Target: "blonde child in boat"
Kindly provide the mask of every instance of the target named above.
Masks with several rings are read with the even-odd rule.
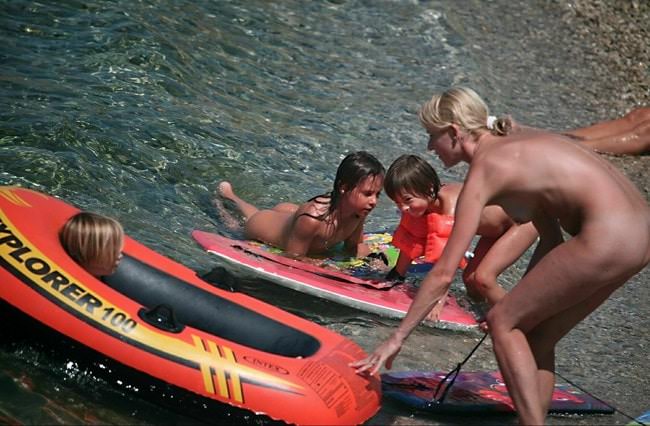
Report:
[[[301,256],[324,253],[342,241],[347,254],[359,257],[367,256],[370,250],[363,240],[363,227],[367,216],[375,208],[382,188],[385,169],[375,157],[363,150],[346,156],[338,167],[332,191],[315,197],[302,204],[281,203],[270,209],[262,210],[238,197],[234,192],[229,182],[221,182],[218,187],[219,196],[234,202],[237,207],[245,218],[244,231],[246,238],[261,241],[283,249],[290,255]],[[228,216],[217,198],[215,204],[223,216]]]
[[[441,255],[453,227],[457,201],[463,185],[459,183],[441,184],[438,175],[431,165],[419,156],[406,154],[396,159],[388,169],[384,182],[384,188],[388,197],[394,201],[402,213],[401,221],[393,236],[393,245],[401,250],[395,268],[388,274],[387,279],[402,280],[413,260],[424,255],[427,262],[436,262]],[[486,300],[491,306],[503,297],[505,291],[497,282],[498,275],[518,259],[525,250],[533,244],[537,237],[537,232],[532,224],[517,225],[499,206],[488,206],[483,209],[476,235],[481,237],[474,250],[474,255],[468,262],[463,258],[460,266],[464,268],[463,278],[469,296],[478,301]]]
[[[64,225],[59,233],[60,242],[67,253],[72,258],[91,274],[96,277],[111,275],[116,269],[122,257],[122,251],[124,243],[124,231],[119,222],[112,218],[91,212],[80,212],[71,217]]]

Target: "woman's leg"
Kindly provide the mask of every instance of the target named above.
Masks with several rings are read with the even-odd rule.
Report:
[[[486,256],[497,239],[486,237],[481,237],[478,242],[473,252],[474,256],[468,263],[463,273],[463,281],[466,287],[467,295],[473,300],[477,302],[482,302],[488,300],[491,305],[494,304],[489,300],[499,299],[506,293],[495,280],[499,273],[492,273],[493,269],[485,267],[481,268],[484,262]],[[488,293],[496,293],[489,298]],[[482,274],[479,277],[479,268]]]
[[[551,403],[555,380],[555,346],[571,329],[603,303],[624,281],[608,285],[603,288],[579,304],[545,321],[527,334],[528,342],[534,355],[537,364],[540,396],[545,403],[543,408],[546,413]]]
[[[630,276],[624,264],[603,272],[603,265],[612,263],[610,258],[600,262],[597,249],[584,242],[578,237],[559,245],[542,258],[503,299],[488,312],[488,322],[498,363],[523,424],[543,424],[550,400],[554,378],[554,350],[556,342],[606,299],[612,291],[624,283]]]
[[[619,119],[605,121],[590,126],[569,131],[563,133],[576,137],[582,143],[597,151],[618,154],[631,154],[629,155],[641,154],[650,152],[650,107],[642,107],[634,110]]]

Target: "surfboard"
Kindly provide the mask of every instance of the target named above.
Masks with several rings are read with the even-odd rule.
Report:
[[[443,399],[442,397],[447,382],[438,389],[439,384],[444,378],[447,372],[405,372],[385,373],[381,375],[383,395],[417,410],[443,414],[492,413],[514,413],[514,403],[509,395],[501,374],[497,371],[460,372]],[[615,411],[610,405],[568,384],[556,384],[549,412],[556,413],[591,413],[610,414]],[[435,403],[435,399],[443,400]]]
[[[199,245],[209,252],[219,257],[225,264],[228,270],[241,275],[250,275],[311,295],[386,317],[399,318],[404,317],[417,291],[418,279],[410,279],[405,283],[396,285],[383,279],[387,271],[379,273],[359,259],[339,258],[327,258],[319,259],[313,264],[283,256],[280,250],[252,241],[231,239],[221,235],[195,230],[192,235]],[[478,323],[475,315],[462,307],[453,296],[449,295],[445,302],[438,321],[428,323],[434,327],[464,331],[478,331]],[[382,249],[394,264],[397,257],[397,249],[388,246],[390,234],[369,234],[365,239],[373,247]],[[414,264],[408,275],[412,277],[423,276],[431,265]]]
[[[639,416],[637,417],[632,421],[627,424],[627,426],[629,426],[650,425],[650,409]]]

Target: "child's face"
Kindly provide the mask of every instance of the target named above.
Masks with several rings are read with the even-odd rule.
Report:
[[[96,277],[108,276],[114,273],[118,266],[122,258],[123,243],[119,246],[119,251],[112,256],[104,259],[97,259],[89,261],[86,265],[82,265],[89,273]]]
[[[351,190],[345,190],[342,201],[344,201],[349,209],[353,210],[357,216],[365,218],[375,207],[378,201],[383,185],[383,176],[370,176],[365,178],[355,187]]]
[[[394,201],[402,213],[402,214],[406,213],[414,217],[420,217],[427,213],[429,206],[430,202],[430,198],[419,195],[406,193],[402,193],[396,197]]]

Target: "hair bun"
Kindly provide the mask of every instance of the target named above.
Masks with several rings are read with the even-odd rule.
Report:
[[[495,119],[493,123],[492,128],[488,127],[492,132],[493,134],[502,136],[507,135],[511,132],[513,127],[513,123],[511,117],[507,116],[503,117],[499,117]]]

